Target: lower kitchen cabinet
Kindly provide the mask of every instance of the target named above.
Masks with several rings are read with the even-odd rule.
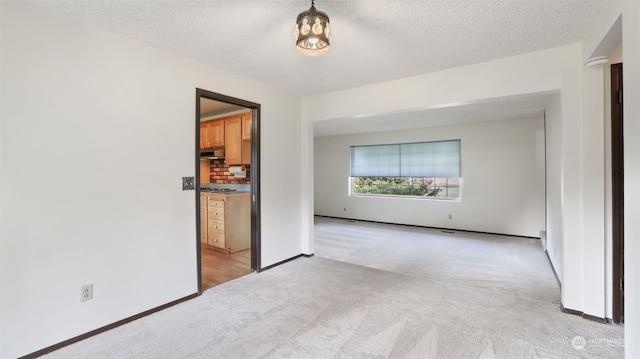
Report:
[[[205,194],[201,194],[200,197],[200,238],[202,244],[208,244],[208,228],[207,224],[208,210],[208,198]]]
[[[224,193],[215,192],[202,194],[207,198],[206,214],[206,231],[207,233],[206,244],[231,253],[250,248],[251,242],[250,192]],[[204,210],[201,205],[201,218],[205,218],[203,214]]]

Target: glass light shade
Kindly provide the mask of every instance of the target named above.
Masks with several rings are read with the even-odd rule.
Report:
[[[330,34],[330,24],[329,17],[321,11],[317,11],[312,0],[311,8],[307,11],[303,11],[297,16],[296,27],[294,34],[297,48],[306,55],[315,56],[325,53],[329,49],[331,37]]]

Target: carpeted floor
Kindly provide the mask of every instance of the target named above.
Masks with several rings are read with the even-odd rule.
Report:
[[[316,222],[316,257],[302,258],[258,274],[251,274],[209,290],[197,298],[51,353],[46,358],[490,358],[623,358],[623,327],[597,323],[559,312],[559,289],[538,240],[464,233],[448,234],[433,230],[318,218]]]

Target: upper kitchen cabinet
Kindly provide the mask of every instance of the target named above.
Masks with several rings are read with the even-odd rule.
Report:
[[[241,116],[235,116],[225,120],[225,156],[226,164],[231,165],[237,165],[242,163],[242,154],[241,131]]]
[[[225,120],[213,120],[201,122],[200,129],[200,149],[205,148],[216,147],[225,145]]]
[[[251,115],[252,114],[248,113],[242,116],[242,121],[241,119],[242,125],[242,140],[250,140],[251,138]]]
[[[243,114],[241,122],[242,122],[242,164],[251,165],[251,126],[252,122],[251,113]]]
[[[250,130],[251,116],[250,112],[247,112],[225,118],[225,154],[226,164],[231,165],[235,165],[250,164],[251,151],[250,144]],[[245,139],[245,133],[248,126],[249,140]]]

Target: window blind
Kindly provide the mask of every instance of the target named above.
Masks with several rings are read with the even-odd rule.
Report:
[[[400,171],[402,177],[427,177],[450,178],[460,177],[461,173],[460,168],[460,140],[428,142],[405,144],[401,144],[401,167]]]
[[[461,177],[461,140],[449,140],[444,141],[364,146],[351,146],[351,177],[423,177],[456,178]]]
[[[400,177],[400,145],[373,145],[369,146],[351,146],[351,176],[354,177]]]

